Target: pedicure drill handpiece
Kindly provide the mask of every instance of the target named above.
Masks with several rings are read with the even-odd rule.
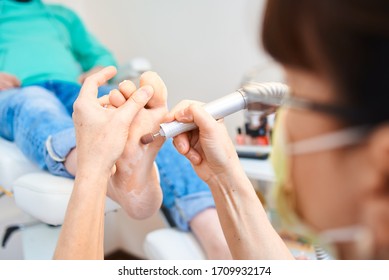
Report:
[[[287,89],[286,85],[279,83],[256,83],[254,84],[250,84],[230,94],[218,99],[204,105],[204,109],[214,118],[217,120],[239,111],[247,108],[252,99],[247,96],[249,95],[255,95],[251,102],[266,102],[267,99],[271,98],[271,99],[283,97]],[[153,134],[152,132],[141,137],[141,144],[148,144],[154,141],[158,137],[170,138],[180,134],[198,128],[194,123],[184,123],[176,121],[160,124],[160,130]]]

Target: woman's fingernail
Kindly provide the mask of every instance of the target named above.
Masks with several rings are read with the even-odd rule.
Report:
[[[189,116],[185,114],[185,110],[183,110],[178,113],[178,117],[180,121],[185,121],[183,122],[187,121],[191,121],[190,117]]]
[[[198,157],[194,155],[191,155],[189,158],[190,161],[194,163],[197,163],[198,161]]]
[[[179,120],[179,121],[184,122],[189,122],[190,120],[188,117],[184,116],[185,117],[181,117]]]

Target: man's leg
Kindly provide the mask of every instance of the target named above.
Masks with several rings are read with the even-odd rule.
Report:
[[[31,160],[35,162],[43,169],[47,169],[54,174],[68,177],[72,177],[66,170],[61,160],[57,161],[56,159],[62,159],[75,145],[74,129],[72,120],[59,100],[51,92],[36,86],[32,86],[9,91],[1,92],[0,97],[1,135],[7,139],[15,142],[25,155]],[[51,145],[49,149],[46,148],[46,141],[51,138],[51,143],[55,143],[55,145]],[[62,137],[73,133],[73,137]]]

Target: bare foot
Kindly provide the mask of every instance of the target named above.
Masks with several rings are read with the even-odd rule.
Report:
[[[163,139],[156,140],[151,145],[144,145],[140,143],[140,138],[145,134],[159,130],[159,124],[167,112],[167,89],[161,78],[155,72],[146,72],[141,76],[140,83],[140,87],[151,86],[154,90],[154,95],[145,108],[142,108],[132,123],[129,132],[129,137],[124,151],[122,155],[116,163],[116,170],[109,180],[108,189],[108,196],[119,203],[129,216],[138,219],[143,219],[148,217],[155,213],[160,207],[162,202],[162,194],[154,161],[158,152],[164,141]],[[119,90],[112,91],[108,97],[110,106],[118,107],[126,101],[136,89],[135,85],[129,81],[125,81],[119,85]]]

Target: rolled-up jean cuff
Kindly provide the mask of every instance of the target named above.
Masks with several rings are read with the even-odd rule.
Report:
[[[169,214],[177,227],[181,230],[185,231],[189,231],[190,229],[189,223],[196,215],[205,210],[209,208],[214,208],[215,206],[214,200],[210,191],[205,191],[204,192],[200,192],[193,194],[188,195],[175,199],[175,203],[173,207],[168,209]]]
[[[45,160],[46,166],[50,173],[60,176],[70,178],[75,178],[66,169],[64,165],[64,161],[71,150],[76,147],[75,129],[72,127],[61,131],[55,134],[50,136],[48,142],[45,146]],[[63,159],[63,161],[58,161],[58,159]]]

